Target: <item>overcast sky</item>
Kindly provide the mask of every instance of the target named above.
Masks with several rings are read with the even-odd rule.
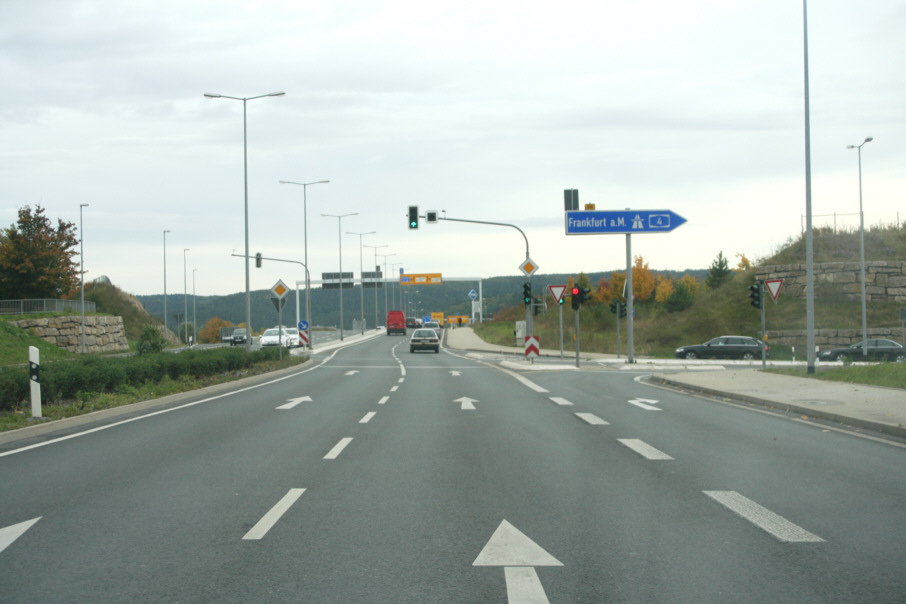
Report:
[[[94,1],[0,0],[0,226],[12,225],[19,207],[43,205],[49,216],[79,223],[79,205],[84,203],[85,278],[107,275],[118,287],[135,294],[163,293],[166,234],[167,292],[183,292],[185,257],[188,289],[204,295],[244,292],[244,250],[242,101],[204,98],[205,91],[243,98],[284,90],[286,96],[247,101],[250,253],[301,261],[303,257],[303,187],[278,182],[331,181],[307,187],[308,255],[313,278],[338,270],[341,238],[343,270],[359,273],[359,237],[345,233],[377,232],[361,239],[405,271],[457,277],[516,276],[525,257],[525,240],[511,228],[450,222],[407,230],[407,205],[446,213],[447,217],[516,224],[525,232],[539,273],[608,271],[626,266],[624,235],[565,236],[562,189],[577,188],[581,204],[595,203],[598,210],[668,209],[689,221],[673,232],[633,236],[631,249],[654,269],[707,268],[721,250],[735,266],[737,252],[757,260],[800,233],[806,206],[802,1],[795,0],[609,0],[434,2],[355,0],[264,2],[173,0]],[[861,151],[866,225],[906,221],[906,1],[813,0],[809,5],[812,198],[816,225],[859,226],[858,153],[846,147],[874,137]],[[291,285],[305,277],[300,266],[270,262],[252,272],[251,289],[267,289],[280,279]],[[374,267],[374,249],[365,247],[365,271]]]

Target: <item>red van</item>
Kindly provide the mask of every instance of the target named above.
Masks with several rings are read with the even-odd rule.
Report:
[[[387,334],[390,335],[397,333],[405,336],[407,332],[406,329],[406,318],[404,312],[401,310],[392,310],[388,312],[386,325],[387,327]]]

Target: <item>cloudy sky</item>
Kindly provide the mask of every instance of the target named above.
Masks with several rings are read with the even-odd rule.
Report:
[[[244,250],[242,101],[204,98],[205,91],[243,98],[284,90],[286,96],[247,101],[250,249],[269,257],[303,260],[303,188],[278,181],[331,181],[307,187],[308,251],[312,277],[338,270],[341,239],[344,271],[359,272],[359,236],[401,269],[454,277],[517,275],[526,252],[523,238],[513,229],[448,221],[411,231],[406,226],[407,205],[443,212],[450,218],[517,224],[525,233],[540,273],[608,271],[626,266],[624,235],[565,236],[563,221],[563,188],[578,188],[581,203],[595,203],[598,210],[669,209],[689,221],[671,233],[633,236],[631,249],[654,269],[706,268],[721,251],[735,264],[736,253],[761,258],[801,232],[805,210],[805,154],[802,2],[795,0],[605,0],[434,2],[359,0],[243,2],[228,0],[0,0],[0,226],[12,225],[19,207],[42,205],[50,216],[78,223],[82,203],[87,278],[103,275],[135,295],[162,293],[166,256],[168,293],[184,291],[184,258],[191,292],[193,271],[199,296],[244,291]],[[813,208],[816,224],[858,227],[858,153],[845,147],[875,137],[862,150],[864,216],[868,225],[906,221],[906,3],[902,0],[827,0],[808,4]],[[279,278],[292,285],[305,276],[298,265],[268,263],[252,272],[251,289],[269,289]],[[374,248],[365,248],[366,271],[374,265]]]

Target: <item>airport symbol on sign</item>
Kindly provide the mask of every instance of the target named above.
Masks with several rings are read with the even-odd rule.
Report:
[[[686,222],[686,219],[669,210],[635,210],[601,211],[570,211],[565,213],[565,231],[567,235],[618,234],[628,234],[669,232]]]

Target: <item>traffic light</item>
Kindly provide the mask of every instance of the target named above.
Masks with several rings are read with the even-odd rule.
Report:
[[[587,301],[591,300],[591,289],[587,288],[580,288],[580,303],[583,303]]]
[[[761,281],[756,281],[755,284],[749,286],[748,289],[750,292],[748,297],[752,306],[758,309],[762,309],[762,299],[761,295],[762,283]]]
[[[408,227],[411,229],[417,229],[419,225],[418,206],[408,206]]]
[[[571,290],[571,305],[574,310],[578,310],[582,302],[580,298],[581,294],[581,289],[575,285]]]
[[[541,313],[544,307],[543,302],[540,298],[533,298],[533,315],[537,315]]]
[[[523,284],[523,300],[525,305],[528,305],[532,303],[531,282],[527,282]]]
[[[626,304],[622,303],[618,303],[619,311],[619,317],[621,318],[625,318],[627,314],[627,309]]]
[[[262,266],[262,255],[259,251],[259,253],[256,253],[255,260],[255,264],[256,268],[261,268]]]
[[[610,305],[610,312],[614,314],[618,313],[619,302],[615,301],[612,301]]]

